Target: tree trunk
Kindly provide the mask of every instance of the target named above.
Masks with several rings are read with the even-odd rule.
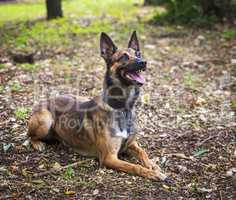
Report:
[[[62,9],[61,4],[61,0],[46,0],[47,16],[47,18],[48,20],[60,17],[63,17]]]
[[[144,0],[144,6],[148,5],[146,6],[151,5],[162,5],[166,3],[167,2],[169,1],[166,0]]]
[[[150,5],[154,4],[154,1],[152,0],[144,0],[144,5]]]

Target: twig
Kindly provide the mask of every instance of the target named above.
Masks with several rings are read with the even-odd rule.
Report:
[[[2,122],[0,122],[0,126],[4,125],[10,122],[10,119],[6,120]]]
[[[220,195],[220,200],[223,200],[222,195],[222,191],[221,190],[219,191]]]
[[[174,153],[170,154],[166,154],[169,156],[174,156],[175,157],[184,159],[188,160],[192,160],[193,162],[193,158],[191,157],[187,157],[185,154],[181,153]]]
[[[216,137],[217,137],[217,135],[213,135],[211,136],[210,136],[202,141],[196,144],[196,147],[200,147],[201,146],[208,141]]]
[[[69,167],[74,167],[80,164],[86,163],[87,162],[91,160],[88,159],[86,160],[78,161],[74,163],[64,166],[60,167],[56,169],[53,168],[47,171],[35,174],[34,177],[40,177],[45,176],[50,174],[54,174],[59,172],[63,170],[68,168]]]

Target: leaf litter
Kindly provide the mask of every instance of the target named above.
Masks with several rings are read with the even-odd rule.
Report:
[[[138,140],[155,162],[159,163],[164,171],[176,180],[178,187],[170,187],[160,182],[156,182],[107,169],[99,169],[98,163],[92,159],[87,160],[61,144],[49,146],[43,154],[33,150],[26,141],[26,131],[28,115],[28,108],[32,108],[35,102],[46,97],[50,94],[65,93],[79,94],[83,96],[91,96],[100,92],[105,68],[96,47],[92,44],[98,40],[98,35],[91,34],[79,36],[85,45],[74,46],[69,52],[62,47],[56,50],[51,47],[38,52],[39,57],[35,61],[36,66],[43,66],[37,68],[32,72],[16,66],[7,55],[1,55],[0,59],[4,66],[0,72],[0,83],[4,86],[0,93],[0,140],[2,144],[0,154],[1,159],[0,168],[0,198],[31,199],[64,199],[68,197],[76,199],[130,199],[236,199],[235,185],[236,147],[235,111],[231,106],[231,101],[235,101],[236,95],[235,82],[236,78],[235,65],[235,42],[231,40],[220,40],[220,30],[189,30],[185,27],[185,34],[180,37],[169,37],[166,26],[156,27],[152,25],[145,24],[145,32],[141,32],[142,37],[141,44],[145,43],[143,50],[144,57],[150,62],[146,74],[146,85],[143,87],[136,111],[141,134],[139,135]],[[120,31],[112,32],[118,42],[123,43],[124,37]],[[34,94],[35,82],[40,89],[38,93]],[[75,87],[75,79],[79,77],[79,87]],[[75,162],[79,163],[68,167],[67,164]],[[166,37],[159,37],[162,33],[167,33]],[[119,26],[114,23],[114,27],[119,31]],[[68,69],[68,76],[64,73]]]

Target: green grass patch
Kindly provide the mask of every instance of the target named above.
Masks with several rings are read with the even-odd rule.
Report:
[[[88,178],[84,178],[83,176],[79,178],[79,181],[78,179],[76,185],[79,187],[84,188],[95,189],[97,185],[97,183],[95,181],[87,179]]]
[[[117,1],[111,0],[98,0],[94,1],[82,0],[66,0],[62,2],[62,7],[65,17],[70,17],[74,18],[84,16],[112,16],[120,19],[121,20],[128,20],[132,19],[133,14],[137,12],[137,6],[134,6],[134,4],[141,4],[144,2],[141,0],[121,0]],[[15,3],[7,4],[0,4],[0,24],[7,22],[11,22],[20,20],[23,21],[31,20],[35,20],[39,18],[46,18],[46,10],[45,1],[42,0],[35,3],[21,3],[13,4]]]
[[[64,5],[65,16],[70,16],[74,18],[76,16],[93,16],[102,17],[104,18],[106,16],[118,18],[119,20],[124,21],[132,20],[133,19],[133,15],[137,12],[138,8],[137,6],[134,6],[134,4],[142,4],[142,0],[121,0],[117,1],[111,0],[98,0],[94,1],[82,0],[78,1],[78,0],[68,2],[64,1]]]
[[[0,26],[6,22],[11,22],[21,20],[25,20],[23,21],[29,20],[33,20],[46,15],[46,12],[44,3],[43,2],[41,3],[30,3],[24,4],[26,3],[21,3],[13,4],[15,3],[7,4],[0,4]]]
[[[230,29],[223,31],[222,36],[227,39],[235,39],[236,37],[236,28],[231,28],[233,29]]]
[[[18,82],[14,82],[11,86],[11,91],[13,92],[17,92],[21,90],[22,88],[21,84]]]
[[[63,178],[67,180],[69,180],[73,178],[74,176],[74,171],[72,167],[73,166],[68,166],[63,175]]]
[[[16,109],[14,113],[17,119],[26,119],[29,114],[30,110],[29,108],[23,107],[20,107],[16,108]]]
[[[89,1],[85,0],[73,0],[69,1],[63,1],[64,18],[47,21],[43,19],[38,21],[38,18],[42,18],[46,16],[44,1],[39,1],[38,3],[18,4],[6,4],[0,5],[0,29],[2,30],[0,33],[0,45],[9,45],[13,48],[27,48],[31,47],[35,48],[49,46],[75,45],[75,39],[78,39],[78,35],[83,34],[90,34],[102,32],[109,32],[114,27],[113,24],[114,21],[119,24],[126,23],[135,19],[135,13],[137,13],[139,8],[133,4],[141,4],[142,0],[122,0],[118,1],[106,0]]]
[[[195,76],[189,73],[187,73],[184,77],[183,82],[186,87],[194,90],[198,87],[200,82],[199,83],[199,79]]]
[[[236,100],[233,100],[231,103],[231,105],[232,109],[236,110]]]
[[[25,63],[23,64],[18,64],[17,67],[26,71],[35,71],[38,67],[39,66],[35,64]]]
[[[49,22],[45,21],[41,21],[36,23],[29,28],[28,28],[26,24],[21,24],[21,26],[17,26],[17,24],[15,24],[17,31],[7,30],[3,31],[6,32],[0,40],[0,45],[4,43],[10,45],[14,48],[22,49],[32,47],[39,47],[54,46],[52,47],[58,46],[74,44],[74,42],[78,37],[79,34],[98,33],[102,31],[109,31],[111,27],[110,21],[104,20],[96,21],[92,21],[86,26],[76,23],[71,20],[63,18],[64,19],[59,19],[53,20]]]
[[[0,92],[1,94],[4,90],[4,86],[0,85]]]
[[[0,63],[0,69],[3,69],[5,67],[4,64]]]

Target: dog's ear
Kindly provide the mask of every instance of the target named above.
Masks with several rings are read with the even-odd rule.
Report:
[[[135,30],[132,34],[128,44],[128,48],[131,48],[135,50],[138,57],[140,57],[141,56],[140,51],[139,43],[136,32]]]
[[[101,56],[106,60],[104,61],[109,62],[113,54],[116,52],[117,48],[114,44],[110,37],[106,34],[107,33],[102,32],[100,38],[100,46]]]

